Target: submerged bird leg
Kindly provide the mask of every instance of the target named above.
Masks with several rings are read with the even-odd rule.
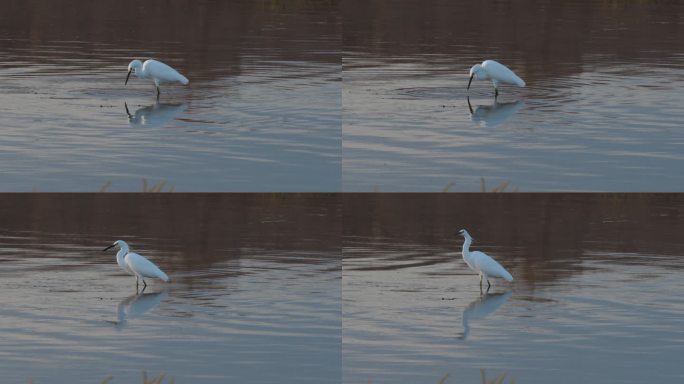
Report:
[[[126,101],[124,104],[125,106],[125,110],[128,117],[129,121],[131,120],[133,116],[131,114],[127,106],[127,105]]]
[[[488,291],[491,286],[491,284],[489,280],[489,279],[487,279],[488,287]]]
[[[143,291],[147,286],[147,285],[144,279],[142,279],[144,286]]]
[[[498,88],[495,87],[495,100],[498,95]]]
[[[158,86],[156,86],[157,94],[157,100],[159,100],[160,94],[160,90]]]

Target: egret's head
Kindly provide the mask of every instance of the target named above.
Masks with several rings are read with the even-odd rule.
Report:
[[[131,73],[136,70],[136,75],[138,70],[142,69],[142,63],[141,61],[136,59],[136,60],[131,61],[128,66],[128,73],[126,78],[125,85],[126,85]]]
[[[486,80],[487,76],[483,68],[480,64],[476,64],[471,67],[469,74],[470,77],[467,89],[469,89],[474,76],[477,80]]]
[[[471,238],[469,234],[466,229],[462,229],[457,233],[462,236],[466,238]]]
[[[125,241],[121,240],[117,240],[112,244],[105,248],[103,251],[106,251],[116,246],[117,246],[120,248],[128,247],[127,243]]]

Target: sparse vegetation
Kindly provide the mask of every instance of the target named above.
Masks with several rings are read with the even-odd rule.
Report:
[[[169,381],[164,382],[165,373],[160,375],[148,378],[146,370],[142,372],[142,384],[173,384],[176,382],[172,379],[167,380]],[[102,381],[101,384],[116,384],[112,380],[114,379],[114,375],[110,375]],[[33,380],[29,379],[27,384],[34,384]]]
[[[511,378],[508,382],[505,383],[506,373],[502,373],[498,375],[493,379],[487,381],[486,375],[484,369],[480,369],[481,377],[481,384],[515,384],[515,379]],[[448,384],[447,380],[451,374],[447,373],[438,381],[438,384]],[[371,380],[369,380],[369,384],[373,384]]]
[[[510,181],[502,181],[499,185],[495,187],[488,191],[484,177],[480,177],[480,192],[490,192],[494,193],[501,192],[506,192],[506,191],[510,184]],[[455,185],[455,182],[449,182],[442,190],[442,192],[449,192],[451,188]],[[508,191],[513,192],[518,192],[518,188],[515,187]]]
[[[142,178],[142,192],[149,192],[153,193],[164,192],[174,192],[176,186],[170,185],[167,186],[167,181],[163,180],[157,183],[153,184],[149,184],[146,178]],[[108,192],[109,187],[112,185],[112,181],[108,181],[100,188],[99,192]]]

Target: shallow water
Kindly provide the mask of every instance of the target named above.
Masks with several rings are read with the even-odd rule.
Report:
[[[517,2],[458,3],[436,0],[427,8],[421,1],[407,0],[388,2],[350,0],[342,5],[345,24],[343,43],[343,175],[345,191],[439,191],[447,187],[457,191],[480,191],[483,177],[488,190],[504,182],[522,191],[680,191],[684,185],[682,172],[684,132],[681,128],[684,112],[680,107],[680,91],[684,86],[684,56],[681,52],[684,6],[674,2],[599,2],[590,0],[561,3],[551,1]],[[491,81],[475,81],[467,93],[469,67],[486,59],[495,59],[509,66],[527,82],[527,88],[504,86],[495,101]]]
[[[0,211],[7,220],[0,232],[1,297],[0,318],[0,370],[5,382],[47,382],[98,383],[112,374],[112,383],[139,383],[144,370],[152,377],[162,373],[180,383],[224,383],[233,380],[261,383],[303,383],[340,382],[341,308],[341,277],[339,211],[336,196],[221,195],[221,196],[174,195],[170,197],[68,195],[4,196],[0,201]],[[171,283],[151,282],[143,294],[136,296],[134,279],[118,270],[113,250],[102,252],[103,248],[118,238],[126,239],[134,250],[151,259],[170,275]]]
[[[481,383],[481,369],[489,381],[502,375],[519,383],[561,383],[594,382],[609,383],[680,382],[684,377],[679,364],[684,348],[684,299],[676,293],[684,289],[681,276],[684,265],[680,233],[684,230],[684,199],[678,195],[521,195],[498,196],[430,195],[383,195],[379,198],[354,195],[345,196],[343,284],[343,383],[393,383],[398,382],[437,383],[448,373],[447,383]],[[477,278],[460,258],[462,240],[455,232],[465,226],[475,239],[471,250],[481,250],[495,257],[516,279],[511,285],[496,279],[487,295],[480,292]]]
[[[165,181],[177,191],[340,191],[341,185],[340,167],[341,121],[339,13],[335,2],[197,1],[169,1],[96,3],[74,9],[67,1],[39,1],[14,3],[0,15],[0,124],[3,134],[0,143],[4,191],[97,191],[109,182],[110,191],[142,191],[142,178],[152,182]],[[189,86],[163,86],[160,101],[156,104],[154,84],[134,77],[124,86],[128,63],[134,58],[156,58],[173,66],[190,79]]]

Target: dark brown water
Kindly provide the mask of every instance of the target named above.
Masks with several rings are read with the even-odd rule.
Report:
[[[609,383],[680,382],[684,377],[678,364],[684,349],[684,300],[681,296],[684,262],[681,235],[684,230],[684,195],[601,194],[581,195],[482,194],[476,195],[446,194],[406,195],[344,195],[343,328],[343,383],[393,383],[400,382],[437,383],[446,374],[450,375],[447,383],[481,383],[481,368],[489,380],[503,374],[519,383],[561,383],[594,382]],[[480,250],[496,258],[516,279],[511,284],[495,279],[487,295],[481,295],[477,276],[467,268],[460,255],[462,239],[455,234],[460,228],[467,228],[475,239],[471,250]]]
[[[0,161],[3,165],[2,191],[97,191],[109,181],[111,191],[141,191],[142,179],[157,182],[164,179],[178,191],[339,191],[341,187],[340,152],[341,145],[340,20],[337,1],[189,1],[100,1],[75,4],[65,0],[35,0],[4,3],[0,18],[0,120],[2,131]],[[156,103],[153,83],[134,77],[124,86],[128,62],[135,58],[155,58],[172,65],[191,80],[188,86],[163,86],[160,102]]]
[[[684,113],[680,105],[684,74],[684,56],[680,45],[684,37],[684,4],[672,1],[502,1],[472,2],[400,0],[352,0],[343,2],[343,178],[345,191],[440,191],[448,185],[456,191],[479,191],[482,176],[492,187],[506,181],[523,191],[680,191],[684,185],[682,173],[684,132],[681,128]],[[499,98],[495,102],[491,82],[476,81],[466,93],[470,66],[492,58],[509,66],[528,83],[524,89],[503,85]]]
[[[341,323],[340,197],[333,195],[195,195],[173,194],[139,195],[37,195],[7,195],[0,197],[0,278],[1,300],[0,311],[0,371],[5,382],[46,382],[99,383],[111,374],[114,382],[139,383],[143,370],[152,375],[164,373],[178,383],[224,383],[233,380],[266,383],[340,383]],[[116,239],[125,239],[135,251],[157,263],[171,278],[170,284],[152,280],[143,294],[136,295],[134,278],[118,269],[114,251],[101,252]]]

